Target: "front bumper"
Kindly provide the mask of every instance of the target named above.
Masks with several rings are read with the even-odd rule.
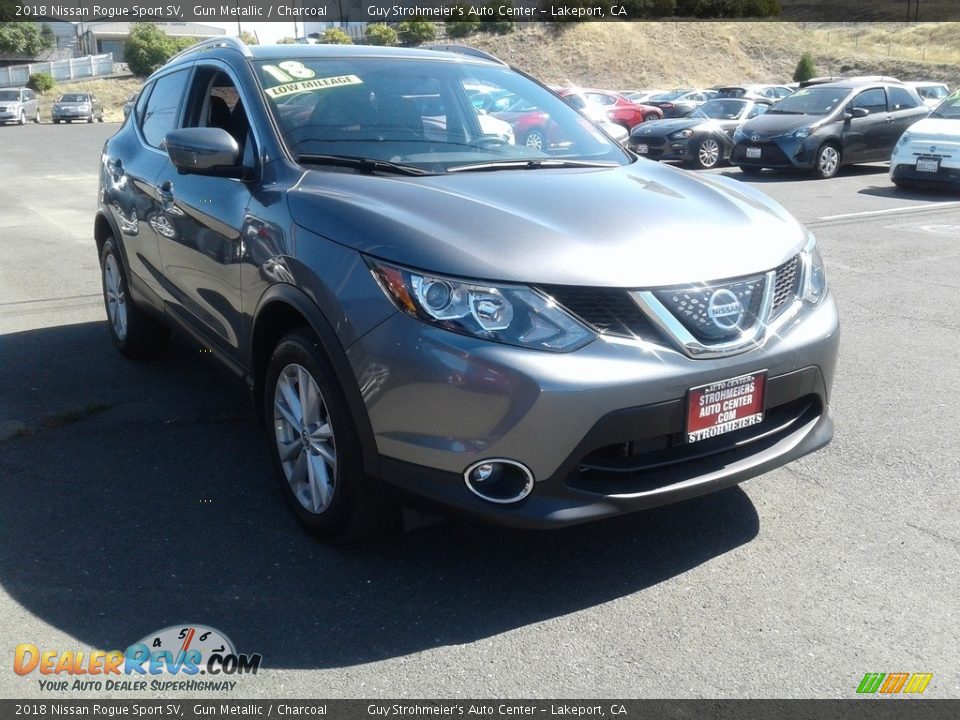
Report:
[[[694,360],[666,346],[601,339],[573,353],[546,353],[498,345],[440,330],[398,313],[356,342],[347,352],[365,400],[380,457],[382,478],[422,503],[505,524],[530,527],[561,526],[670,503],[723,488],[772,469],[825,445],[832,437],[829,397],[839,342],[839,329],[834,301],[830,295],[816,307],[807,307],[762,348],[730,357]],[[691,445],[682,443],[687,389],[759,370],[767,370],[766,418],[763,424]],[[529,468],[537,482],[529,498],[511,505],[494,505],[475,496],[466,488],[462,473],[471,464],[490,458],[514,459]],[[624,458],[614,457],[622,445]]]
[[[0,111],[0,122],[4,122],[15,121],[19,120],[20,114],[20,110],[18,109],[14,111],[7,110],[5,111]]]
[[[911,182],[920,184],[924,183],[939,184],[960,187],[960,163],[953,165],[941,159],[937,172],[921,172],[917,171],[916,157],[911,157],[909,162],[898,162],[895,157],[891,163],[890,172],[891,180]]]
[[[809,137],[801,139],[788,135],[779,137],[763,139],[756,142],[748,140],[741,140],[736,143],[731,153],[730,162],[736,165],[750,166],[768,168],[792,168],[806,170],[813,169],[815,162],[816,150],[820,142]],[[747,156],[748,148],[760,148],[760,158],[752,158]]]
[[[60,111],[58,112],[53,112],[52,115],[53,120],[90,120],[93,116],[93,111],[79,112],[81,111]]]
[[[629,148],[640,156],[653,160],[664,160],[690,162],[694,159],[695,154],[694,143],[688,140],[671,141],[664,137],[652,137],[640,135],[635,139],[631,137],[629,143]],[[646,152],[641,152],[640,145],[646,145]]]

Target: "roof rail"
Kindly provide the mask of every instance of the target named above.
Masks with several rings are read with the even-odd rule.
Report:
[[[237,37],[225,35],[204,40],[197,43],[174,55],[168,62],[171,62],[192,53],[210,49],[221,48],[230,48],[242,53],[245,57],[251,57],[252,55],[247,45]]]
[[[470,46],[453,44],[433,44],[431,45],[420,45],[419,49],[450,52],[493,62],[503,65],[508,65],[506,63],[490,53]]]

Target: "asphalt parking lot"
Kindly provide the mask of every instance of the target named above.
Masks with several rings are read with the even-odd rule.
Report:
[[[865,672],[933,672],[926,697],[960,697],[960,572],[960,450],[956,426],[960,365],[960,195],[934,191],[896,192],[881,165],[852,168],[830,182],[778,172],[752,179],[816,232],[841,312],[844,333],[833,401],[837,437],[826,450],[725,492],[626,518],[544,534],[446,522],[427,525],[372,545],[348,549],[324,547],[302,533],[285,507],[268,465],[266,446],[241,388],[184,342],[160,360],[135,365],[121,358],[108,341],[92,227],[99,149],[117,125],[0,127],[0,618],[0,696],[43,697],[36,675],[21,678],[11,670],[13,645],[26,642],[61,651],[122,648],[158,629],[188,621],[222,629],[242,652],[263,654],[263,670],[219,697],[851,697]],[[713,171],[743,180],[735,167]]]

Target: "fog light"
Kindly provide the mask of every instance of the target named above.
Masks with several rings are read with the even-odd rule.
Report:
[[[505,459],[487,459],[473,464],[464,471],[465,483],[469,490],[479,497],[487,501],[499,504],[507,504],[520,501],[530,494],[534,486],[534,479],[530,470],[517,461]]]

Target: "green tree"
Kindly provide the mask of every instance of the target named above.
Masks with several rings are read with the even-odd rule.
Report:
[[[368,24],[365,35],[368,43],[371,45],[382,46],[393,46],[397,44],[397,32],[392,28],[380,22],[375,24]]]
[[[239,33],[239,39],[247,45],[257,45],[259,44],[256,36],[252,33],[244,30]]]
[[[49,36],[45,37],[36,23],[30,22],[0,22],[0,53],[33,57],[45,49],[52,47],[52,31]]]
[[[398,35],[401,43],[405,45],[418,45],[423,43],[432,41],[436,38],[437,32],[435,23],[428,21],[405,21],[398,24]]]
[[[812,54],[808,51],[803,53],[800,60],[797,65],[793,77],[794,82],[801,82],[817,76],[817,72]]]
[[[171,57],[178,52],[187,48],[196,43],[195,38],[185,37],[171,38],[151,23],[138,23],[132,27],[128,41],[125,46],[125,57],[130,69],[135,75],[142,76],[148,75],[161,66]]]
[[[353,44],[353,42],[349,35],[340,28],[330,28],[324,32],[321,39],[321,43],[326,44],[339,44],[346,45]]]
[[[293,37],[285,36],[277,41],[277,44],[296,44],[297,42]]]

